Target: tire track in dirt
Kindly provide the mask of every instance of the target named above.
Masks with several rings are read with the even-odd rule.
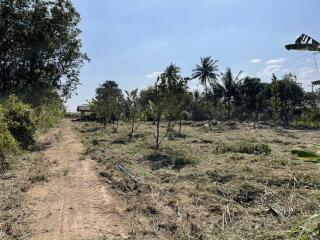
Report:
[[[94,239],[100,236],[105,236],[109,239],[122,238],[126,238],[126,221],[122,219],[119,213],[119,201],[115,201],[110,190],[100,181],[95,172],[94,167],[95,162],[89,159],[79,160],[80,156],[84,149],[84,145],[80,142],[80,138],[72,128],[72,124],[69,120],[64,120],[58,129],[59,133],[59,141],[54,142],[51,147],[44,151],[45,155],[53,164],[48,181],[35,186],[27,193],[27,202],[31,212],[30,216],[27,220],[27,224],[31,231],[30,239],[39,240],[47,239],[52,240]]]

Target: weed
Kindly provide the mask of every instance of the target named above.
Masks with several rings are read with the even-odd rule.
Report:
[[[191,159],[180,153],[177,153],[172,151],[168,151],[168,153],[155,152],[147,156],[146,157],[147,160],[151,161],[152,167],[152,169],[156,170],[165,167],[173,166],[171,167],[175,169],[180,169],[186,166],[194,163],[194,160]]]
[[[234,144],[230,144],[222,143],[224,144],[219,144],[215,147],[214,152],[219,154],[228,152],[243,153],[249,154],[253,154],[260,155],[258,154],[268,155],[271,153],[271,149],[267,144],[263,144],[259,143],[258,144],[247,142],[248,143],[239,142],[241,143]]]
[[[238,192],[234,199],[236,201],[241,204],[246,206],[251,204],[256,198],[256,197],[260,195],[261,191],[252,185],[248,183],[244,183],[239,187]]]

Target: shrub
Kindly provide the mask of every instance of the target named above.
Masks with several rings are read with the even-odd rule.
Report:
[[[217,154],[229,152],[241,153],[254,154],[258,155],[260,154],[269,155],[271,152],[271,148],[266,144],[256,143],[258,144],[252,143],[247,143],[239,142],[241,143],[233,144],[218,144],[215,148],[215,153],[219,153]]]
[[[177,155],[174,160],[174,168],[179,169],[183,168],[184,166],[193,164],[195,162],[191,159],[181,155]]]
[[[64,108],[63,104],[60,99],[51,99],[51,103],[46,103],[40,106],[35,109],[35,123],[37,127],[41,130],[46,130],[53,127],[55,123],[57,123],[63,116]]]
[[[194,160],[187,157],[184,154],[180,153],[178,153],[170,150],[166,153],[156,152],[146,156],[146,159],[150,161],[151,163],[152,168],[155,170],[166,167],[172,166],[173,169],[178,169],[178,170],[188,165],[194,164]]]
[[[240,143],[236,148],[237,152],[241,153],[254,154],[262,154],[266,155],[270,154],[271,150],[269,146],[266,144],[258,144]]]
[[[5,105],[4,114],[4,118],[11,134],[14,138],[19,144],[22,148],[27,149],[35,143],[34,134],[35,136],[36,127],[34,121],[32,117],[32,110],[31,106],[22,102],[18,100],[19,99],[12,94],[4,104]]]
[[[8,127],[4,118],[4,110],[2,106],[0,104],[0,172],[4,171],[8,166],[9,165],[8,158],[9,155],[17,151],[17,146],[16,142],[14,138],[11,134],[8,129]]]

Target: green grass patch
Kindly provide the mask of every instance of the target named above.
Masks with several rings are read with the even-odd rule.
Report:
[[[319,162],[320,164],[320,154],[319,154],[315,152],[305,150],[297,149],[293,149],[295,150],[291,150],[291,153],[295,155],[296,155],[304,160],[309,161]]]
[[[269,145],[260,143],[247,143],[239,142],[241,143],[231,144],[225,144],[227,143],[219,144],[217,145],[215,151],[217,153],[224,153],[228,152],[241,153],[251,154],[260,155],[268,155],[271,153],[271,149]]]
[[[151,166],[153,170],[157,170],[161,168],[170,167],[174,169],[181,169],[186,166],[189,165],[194,164],[194,160],[190,158],[189,158],[184,154],[177,152],[172,151],[169,151],[165,152],[154,152],[151,154],[146,156],[146,159],[151,162]]]

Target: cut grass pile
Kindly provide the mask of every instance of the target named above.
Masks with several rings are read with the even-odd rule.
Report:
[[[129,126],[122,122],[117,133],[112,133],[111,127],[106,129],[95,123],[90,123],[85,126],[80,122],[75,126],[82,134],[83,141],[87,148],[86,154],[99,163],[97,169],[101,177],[117,196],[126,202],[127,208],[122,212],[130,221],[130,239],[254,239],[266,240],[291,238],[289,232],[302,222],[320,211],[319,199],[317,195],[320,189],[320,174],[318,165],[310,162],[297,161],[291,153],[291,149],[307,148],[309,144],[320,142],[319,131],[276,131],[270,128],[254,128],[237,122],[237,128],[231,128],[225,124],[211,127],[209,131],[201,125],[193,124],[184,125],[182,129],[183,137],[176,137],[166,140],[159,151],[154,151],[154,126],[148,122],[141,125],[132,140],[128,141]],[[117,169],[117,164],[122,164],[129,174],[125,174]],[[162,124],[161,135],[165,132],[166,125]]]

